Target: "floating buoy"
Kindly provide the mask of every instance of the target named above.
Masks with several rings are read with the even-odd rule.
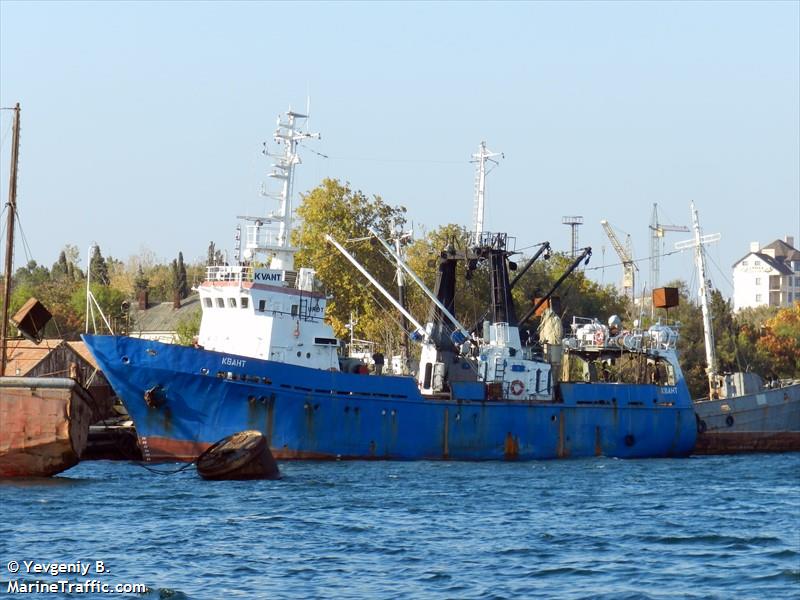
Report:
[[[227,437],[214,444],[197,458],[196,467],[199,475],[203,478],[209,480],[280,479],[280,472],[265,437],[261,432],[254,430],[246,430]]]

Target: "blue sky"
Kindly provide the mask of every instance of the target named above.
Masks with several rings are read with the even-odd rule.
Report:
[[[262,141],[271,141],[276,115],[291,106],[302,109],[311,94],[312,127],[323,135],[312,147],[329,159],[305,151],[295,190],[310,190],[325,176],[349,181],[354,187],[407,207],[412,221],[430,228],[449,222],[471,224],[475,167],[468,161],[482,140],[506,157],[488,179],[486,229],[514,234],[519,248],[547,239],[559,249],[569,248],[569,229],[560,223],[563,215],[583,215],[580,243],[595,248],[591,267],[619,263],[599,224],[602,218],[632,237],[637,258],[650,256],[648,225],[656,201],[665,223],[690,224],[689,201],[695,200],[705,232],[722,232],[722,241],[710,250],[712,278],[729,295],[730,264],[746,253],[750,240],[767,243],[788,234],[800,245],[800,2],[448,3],[69,3],[23,3],[0,1],[0,106],[19,101],[24,109],[18,206],[31,258],[50,266],[65,243],[78,245],[83,255],[94,240],[105,254],[125,260],[147,248],[169,261],[181,250],[188,261],[204,257],[209,240],[230,249],[237,215],[265,212],[273,207],[257,194],[269,166],[260,153]],[[0,115],[0,195],[7,198],[10,112]],[[664,257],[661,278],[693,280],[690,254]],[[620,282],[620,266],[590,272],[604,283]],[[27,252],[18,244],[15,265],[24,264]],[[668,250],[687,234],[668,234]],[[648,262],[642,262],[639,276],[648,280]]]

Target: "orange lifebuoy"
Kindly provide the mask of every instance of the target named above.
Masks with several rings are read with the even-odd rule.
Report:
[[[511,382],[510,390],[513,395],[520,395],[524,392],[525,388],[524,383],[519,380],[515,380]]]
[[[595,331],[594,338],[595,345],[599,346],[604,344],[604,335],[603,331],[599,329]]]

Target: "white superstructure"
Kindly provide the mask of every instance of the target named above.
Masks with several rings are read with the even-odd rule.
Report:
[[[281,181],[280,191],[275,194],[265,194],[278,200],[278,209],[265,217],[242,217],[248,222],[242,263],[235,265],[213,265],[208,267],[206,279],[198,288],[203,312],[197,344],[205,349],[321,369],[339,370],[337,351],[338,342],[331,327],[324,322],[327,298],[318,287],[313,269],[294,270],[295,248],[291,247],[292,215],[292,192],[295,166],[301,163],[296,149],[298,142],[319,135],[298,131],[298,121],[308,117],[290,110],[283,121],[280,117],[274,140],[285,149],[276,158],[270,177]]]

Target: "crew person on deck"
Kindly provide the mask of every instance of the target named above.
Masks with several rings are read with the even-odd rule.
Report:
[[[374,362],[375,372],[376,375],[381,375],[383,370],[384,364],[384,355],[378,350],[371,356]]]

